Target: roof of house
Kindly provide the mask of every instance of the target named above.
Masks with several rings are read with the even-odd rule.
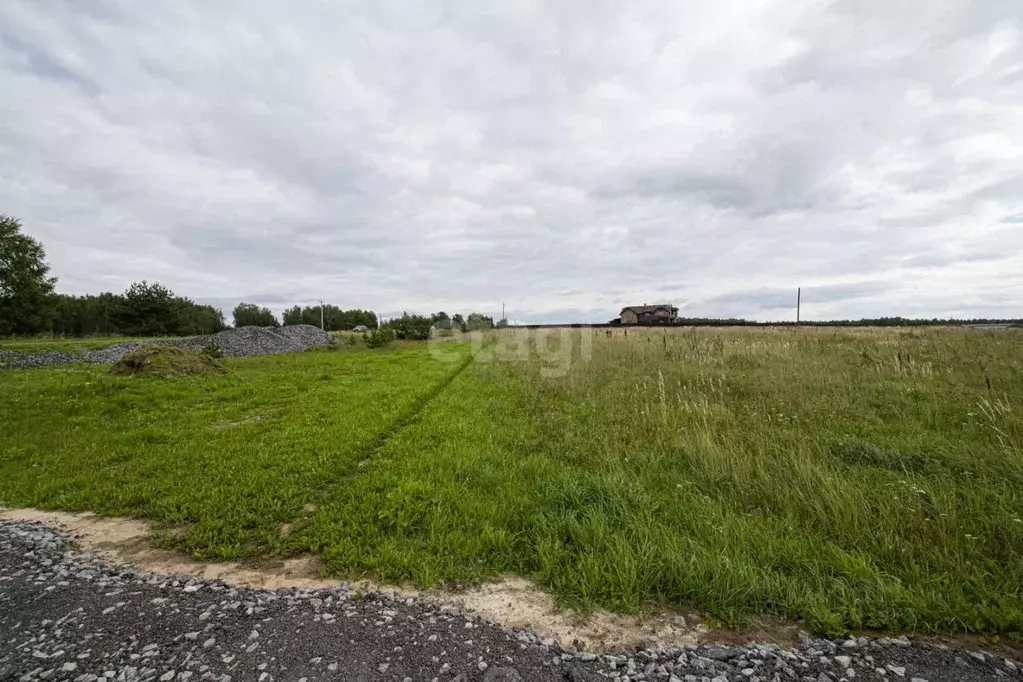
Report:
[[[655,305],[629,306],[622,309],[622,314],[626,311],[631,311],[636,314],[650,313],[660,309],[667,310],[670,312],[677,312],[679,308],[669,305],[671,304],[657,304]]]

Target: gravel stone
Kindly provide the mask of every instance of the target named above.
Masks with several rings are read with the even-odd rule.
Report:
[[[94,350],[81,349],[77,352],[46,350],[30,353],[21,353],[0,349],[0,369],[18,369],[50,366],[86,362],[101,364],[112,364],[144,345],[165,345],[200,350],[212,342],[218,345],[225,357],[242,357],[304,351],[314,347],[334,344],[336,340],[327,333],[312,325],[289,325],[279,328],[250,326],[227,330],[214,334],[188,338],[114,344],[104,349]],[[202,584],[193,584],[184,588],[185,592],[189,593],[201,590]]]

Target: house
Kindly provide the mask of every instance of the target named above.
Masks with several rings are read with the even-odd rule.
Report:
[[[678,316],[678,308],[668,304],[632,306],[621,309],[620,322],[623,325],[668,325],[676,323]]]

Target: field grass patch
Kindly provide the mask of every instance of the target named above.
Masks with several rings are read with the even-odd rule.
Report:
[[[110,371],[115,374],[134,376],[151,376],[165,378],[182,376],[223,373],[227,371],[223,364],[209,354],[190,349],[159,345],[144,345],[126,355],[111,366]]]

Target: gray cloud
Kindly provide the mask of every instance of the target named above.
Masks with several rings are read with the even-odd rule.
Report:
[[[1023,92],[1018,86],[1023,60],[1023,5],[1001,0],[948,0],[932,4],[770,2],[754,8],[738,0],[698,5],[647,2],[485,3],[416,5],[395,2],[280,5],[186,0],[157,7],[120,3],[11,0],[0,7],[0,212],[16,214],[46,246],[63,291],[86,292],[154,278],[185,295],[229,308],[241,299],[281,308],[323,300],[385,312],[477,309],[494,315],[507,302],[511,318],[526,321],[605,321],[637,301],[671,300],[693,314],[771,318],[788,311],[795,288],[803,285],[811,315],[843,317],[912,314],[1017,316],[1023,255]]]

